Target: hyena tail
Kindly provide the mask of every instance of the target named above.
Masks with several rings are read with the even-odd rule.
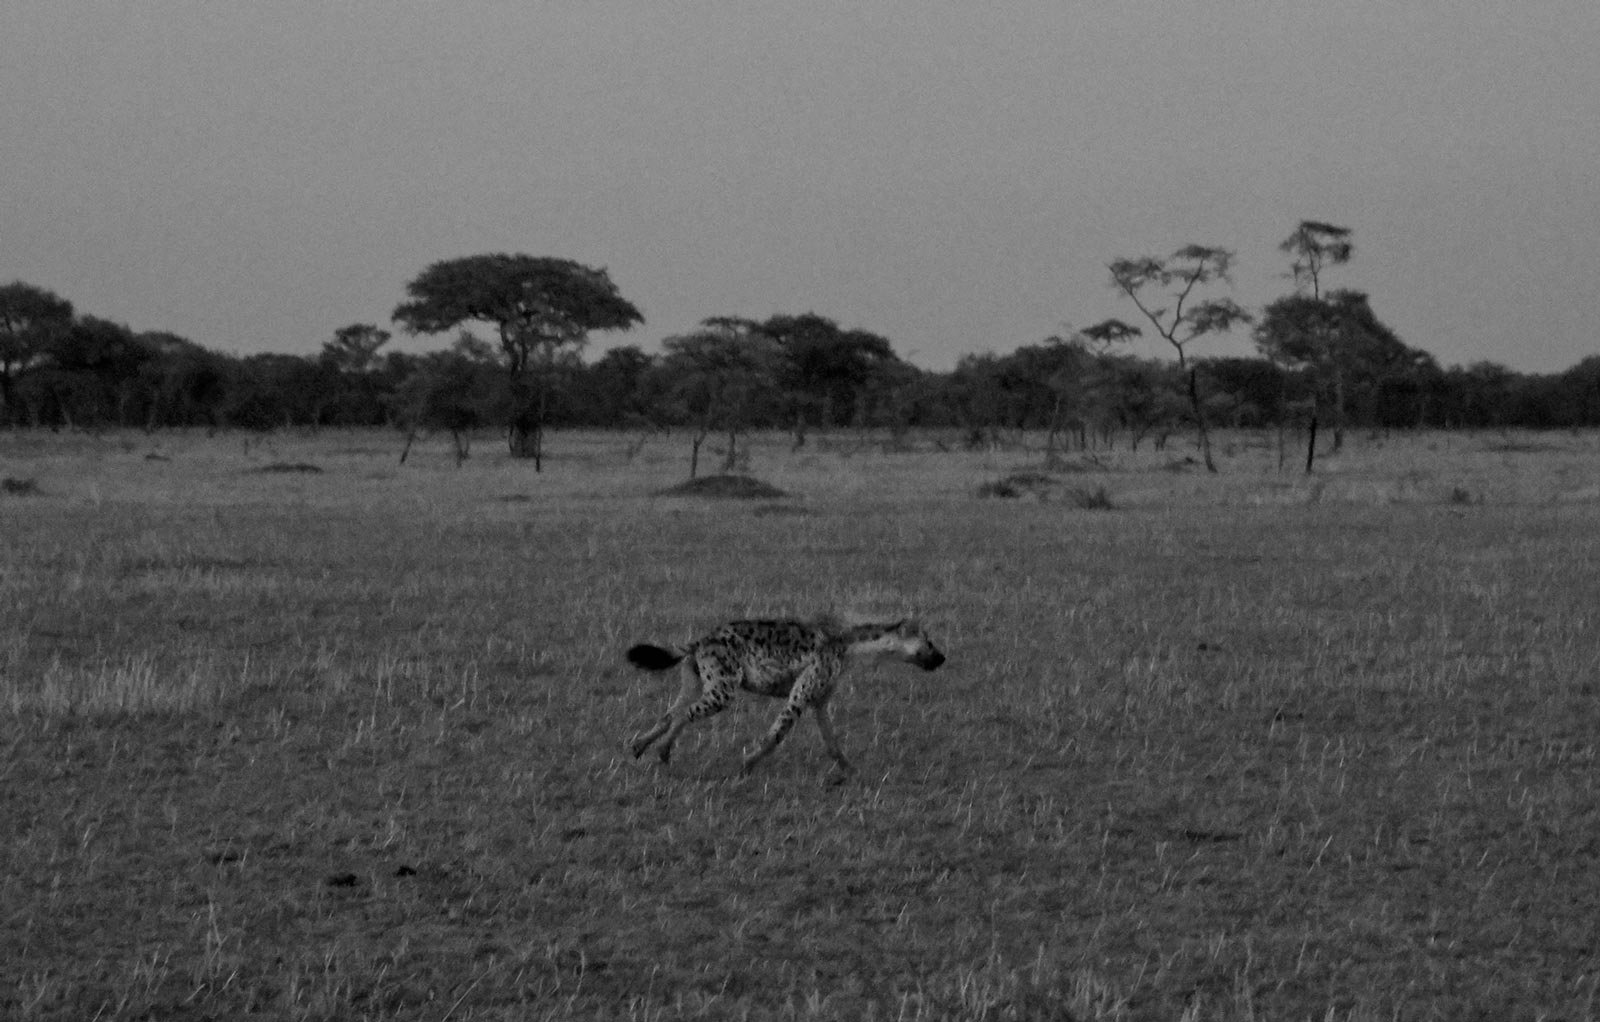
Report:
[[[639,644],[629,648],[625,657],[635,666],[648,671],[664,671],[676,665],[684,659],[687,653],[668,649],[648,644]]]

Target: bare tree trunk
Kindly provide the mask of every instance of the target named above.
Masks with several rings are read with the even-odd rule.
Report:
[[[1286,460],[1286,422],[1288,411],[1288,376],[1280,368],[1279,373],[1280,384],[1277,423],[1278,458],[1277,471],[1282,474]]]
[[[537,423],[514,419],[508,428],[508,448],[511,455],[516,458],[533,458],[536,472],[542,470],[541,457],[541,431]]]
[[[546,347],[544,364],[539,367],[539,374],[535,382],[536,392],[536,418],[533,431],[533,454],[536,474],[542,471],[543,442],[545,431],[545,425],[548,420],[548,400],[549,374],[554,358],[553,348]]]
[[[1054,402],[1047,435],[1045,453],[1045,464],[1047,468],[1055,465],[1058,459],[1057,440],[1062,424],[1063,397],[1057,392]]]
[[[516,458],[529,458],[533,460],[536,473],[542,472],[542,441],[547,409],[548,365],[535,361],[533,352],[519,350],[508,344],[506,350],[510,356],[509,369],[509,384],[511,396],[511,421],[508,435],[510,454]]]
[[[1335,402],[1334,409],[1334,434],[1333,453],[1337,454],[1341,451],[1344,439],[1345,415],[1345,399],[1344,376],[1341,368],[1336,365],[1334,371]]]
[[[10,362],[0,362],[0,422],[7,426],[20,423],[20,418],[16,413],[17,404],[15,394],[14,384]]]
[[[412,446],[417,437],[417,428],[413,428],[408,431],[403,449],[398,462],[403,465],[406,461]]]
[[[1198,392],[1196,367],[1189,370],[1188,389],[1192,410],[1197,424],[1205,468],[1214,474],[1218,471],[1212,456],[1209,434]]]
[[[1315,407],[1312,408],[1309,426],[1305,470],[1306,474],[1312,474],[1315,454],[1315,448],[1318,425],[1318,419]]]
[[[691,455],[690,480],[697,477],[698,459],[701,446],[708,435],[709,430],[703,427],[691,440]]]

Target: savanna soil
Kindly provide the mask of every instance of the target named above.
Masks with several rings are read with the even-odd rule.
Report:
[[[1308,480],[1262,435],[1223,436],[1218,477],[1194,470],[1187,444],[1070,454],[1047,472],[1039,447],[947,452],[926,436],[899,452],[842,438],[791,453],[781,436],[756,440],[746,471],[789,495],[751,502],[659,495],[686,471],[687,443],[556,433],[545,473],[506,459],[486,436],[462,469],[439,441],[396,464],[401,440],[385,434],[83,436],[0,434],[0,569],[0,1017],[25,1019],[1112,1018],[1594,1018],[1600,961],[1600,690],[1600,438],[1585,436],[1360,436]],[[739,746],[764,728],[777,704],[752,700],[688,732],[669,767],[627,757],[623,741],[666,708],[675,680],[634,672],[619,655],[634,640],[680,641],[726,618],[832,610],[867,616],[919,615],[951,659],[934,675],[890,664],[853,671],[836,702],[842,737],[862,776],[835,787],[815,729],[805,720],[753,778],[736,779]],[[976,495],[1016,476],[1015,499]]]

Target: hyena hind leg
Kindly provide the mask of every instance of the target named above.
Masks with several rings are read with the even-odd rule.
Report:
[[[638,758],[659,738],[671,727],[672,717],[670,712],[648,731],[640,734],[629,743],[629,749],[634,758]]]
[[[675,708],[668,716],[675,718],[667,731],[658,753],[661,763],[669,762],[674,745],[685,728],[690,724],[721,712],[733,700],[733,686],[718,684],[707,687],[707,691],[679,714]]]
[[[630,742],[629,749],[634,757],[638,758],[658,739],[669,732],[678,716],[693,704],[699,692],[699,680],[692,667],[686,665],[683,670],[679,693],[671,706],[657,723],[648,731],[638,736]],[[662,749],[662,760],[667,761],[670,756],[671,740]]]

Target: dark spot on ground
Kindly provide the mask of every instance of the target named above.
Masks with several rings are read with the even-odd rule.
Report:
[[[18,496],[38,495],[42,492],[34,479],[0,478],[0,491],[7,495]]]
[[[305,462],[275,462],[250,470],[258,474],[320,474],[324,471],[320,466]]]
[[[660,496],[686,496],[728,499],[776,499],[789,495],[780,489],[748,476],[723,474],[697,478],[657,491]]]

